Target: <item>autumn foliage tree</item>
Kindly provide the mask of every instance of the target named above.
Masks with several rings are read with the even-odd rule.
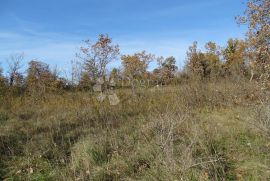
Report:
[[[27,90],[31,92],[29,93],[36,93],[41,94],[50,91],[58,90],[60,82],[57,78],[57,76],[54,72],[53,74],[49,68],[49,65],[43,62],[35,60],[33,60],[29,62],[29,66],[27,71],[26,84]]]
[[[222,65],[220,58],[220,49],[215,43],[210,41],[205,44],[205,46],[206,52],[203,52],[197,48],[197,42],[195,42],[190,46],[188,51],[187,52],[187,61],[186,66],[185,68],[187,73],[192,77],[196,79],[216,79],[220,77],[221,71],[221,63]]]
[[[200,50],[198,50],[197,44],[196,40],[188,49],[187,53],[186,68],[187,73],[193,77],[199,77],[199,78],[204,76],[203,67],[203,63],[202,61],[204,57],[203,52],[202,54]]]
[[[110,77],[108,78],[113,79],[120,79],[121,77],[120,73],[120,69],[114,68],[113,68],[110,74]]]
[[[167,58],[159,57],[157,58],[158,68],[154,69],[153,74],[155,80],[164,84],[164,83],[168,83],[175,78],[175,75],[178,69],[178,67],[176,65],[176,59],[172,56]]]
[[[95,81],[90,79],[92,78],[90,78],[88,73],[86,72],[81,72],[81,73],[78,86],[80,90],[87,90],[91,89],[92,85],[93,87],[94,82]]]
[[[270,63],[270,1],[268,0],[249,0],[247,4],[247,8],[244,13],[244,16],[241,17],[241,16],[237,18],[239,24],[248,24],[247,41],[249,50],[249,54],[250,60],[254,62],[252,63],[255,67],[250,67],[256,69],[257,73],[262,74],[267,71],[269,71],[267,67],[269,67]]]
[[[122,65],[124,69],[124,76],[131,79],[142,79],[146,77],[147,75],[147,69],[149,64],[152,60],[154,56],[152,54],[148,54],[144,51],[138,53],[136,53],[133,55],[124,55],[121,57],[122,63]]]
[[[147,54],[145,51],[141,51],[143,52],[136,53],[133,55],[124,55],[121,57],[123,69],[123,76],[127,79],[129,80],[129,85],[130,83],[133,91],[134,93],[135,85],[136,84],[140,82],[138,81],[145,81],[148,77],[149,79],[149,74],[147,71],[148,66],[151,61],[152,61],[154,57],[155,56],[151,54]]]
[[[188,51],[187,52],[187,57],[186,70],[191,77],[197,79],[203,79],[209,77],[210,73],[210,67],[209,60],[208,62],[205,58],[205,54],[199,50],[197,46],[197,42],[192,42],[194,43],[190,46]]]
[[[225,72],[226,75],[233,76],[233,77],[238,76],[245,76],[247,71],[246,64],[246,51],[247,47],[245,42],[243,40],[233,39],[229,39],[226,46],[222,51],[222,53],[225,63],[224,61],[224,66],[223,68]]]
[[[81,84],[85,85],[89,84],[94,81],[98,78],[103,77],[103,79],[106,75],[106,69],[109,63],[116,60],[119,55],[119,46],[114,44],[112,44],[112,40],[108,35],[100,34],[98,40],[94,43],[92,43],[88,40],[85,41],[86,46],[85,47],[81,47],[81,53],[76,56],[83,61],[83,69],[82,78],[80,82]]]
[[[215,79],[220,76],[220,68],[221,64],[220,59],[220,49],[216,44],[216,43],[210,41],[205,44],[206,53],[204,53],[204,65],[208,66],[205,68],[206,74],[206,76],[210,76],[210,78],[214,78]]]

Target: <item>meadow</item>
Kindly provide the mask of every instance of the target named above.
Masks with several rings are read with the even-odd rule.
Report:
[[[247,80],[236,81],[223,79],[218,81],[189,81],[176,85],[158,87],[130,89],[119,89],[115,91],[121,103],[111,106],[107,99],[98,102],[96,92],[86,91],[66,91],[55,93],[48,93],[41,96],[26,95],[22,96],[8,96],[1,100],[0,107],[0,180],[161,180],[270,180],[270,109],[267,103],[269,98],[269,92],[261,89]]]

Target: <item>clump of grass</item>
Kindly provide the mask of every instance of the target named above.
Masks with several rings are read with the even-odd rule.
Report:
[[[250,123],[252,124],[259,129],[262,133],[270,138],[270,105],[266,104],[262,104],[254,107],[253,108],[254,117],[257,118],[257,122],[256,123],[252,122]]]
[[[6,122],[9,118],[9,116],[7,112],[2,110],[0,110],[0,123]]]

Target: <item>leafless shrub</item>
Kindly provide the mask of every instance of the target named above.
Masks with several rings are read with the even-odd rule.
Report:
[[[258,105],[260,106],[255,106],[253,109],[255,120],[257,122],[252,122],[253,125],[257,128],[264,134],[269,137],[270,137],[270,105]]]

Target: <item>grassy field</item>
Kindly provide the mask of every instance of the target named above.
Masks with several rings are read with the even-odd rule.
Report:
[[[47,94],[41,97],[28,96],[10,97],[2,101],[0,107],[0,180],[180,180],[270,180],[270,110],[268,105],[266,92],[255,88],[253,84],[227,81],[212,83],[187,83],[176,86],[145,89],[138,89],[135,94],[130,90],[116,90],[121,103],[115,106],[111,106],[106,98],[103,102],[97,101],[95,93],[87,92],[69,92],[58,94]]]

